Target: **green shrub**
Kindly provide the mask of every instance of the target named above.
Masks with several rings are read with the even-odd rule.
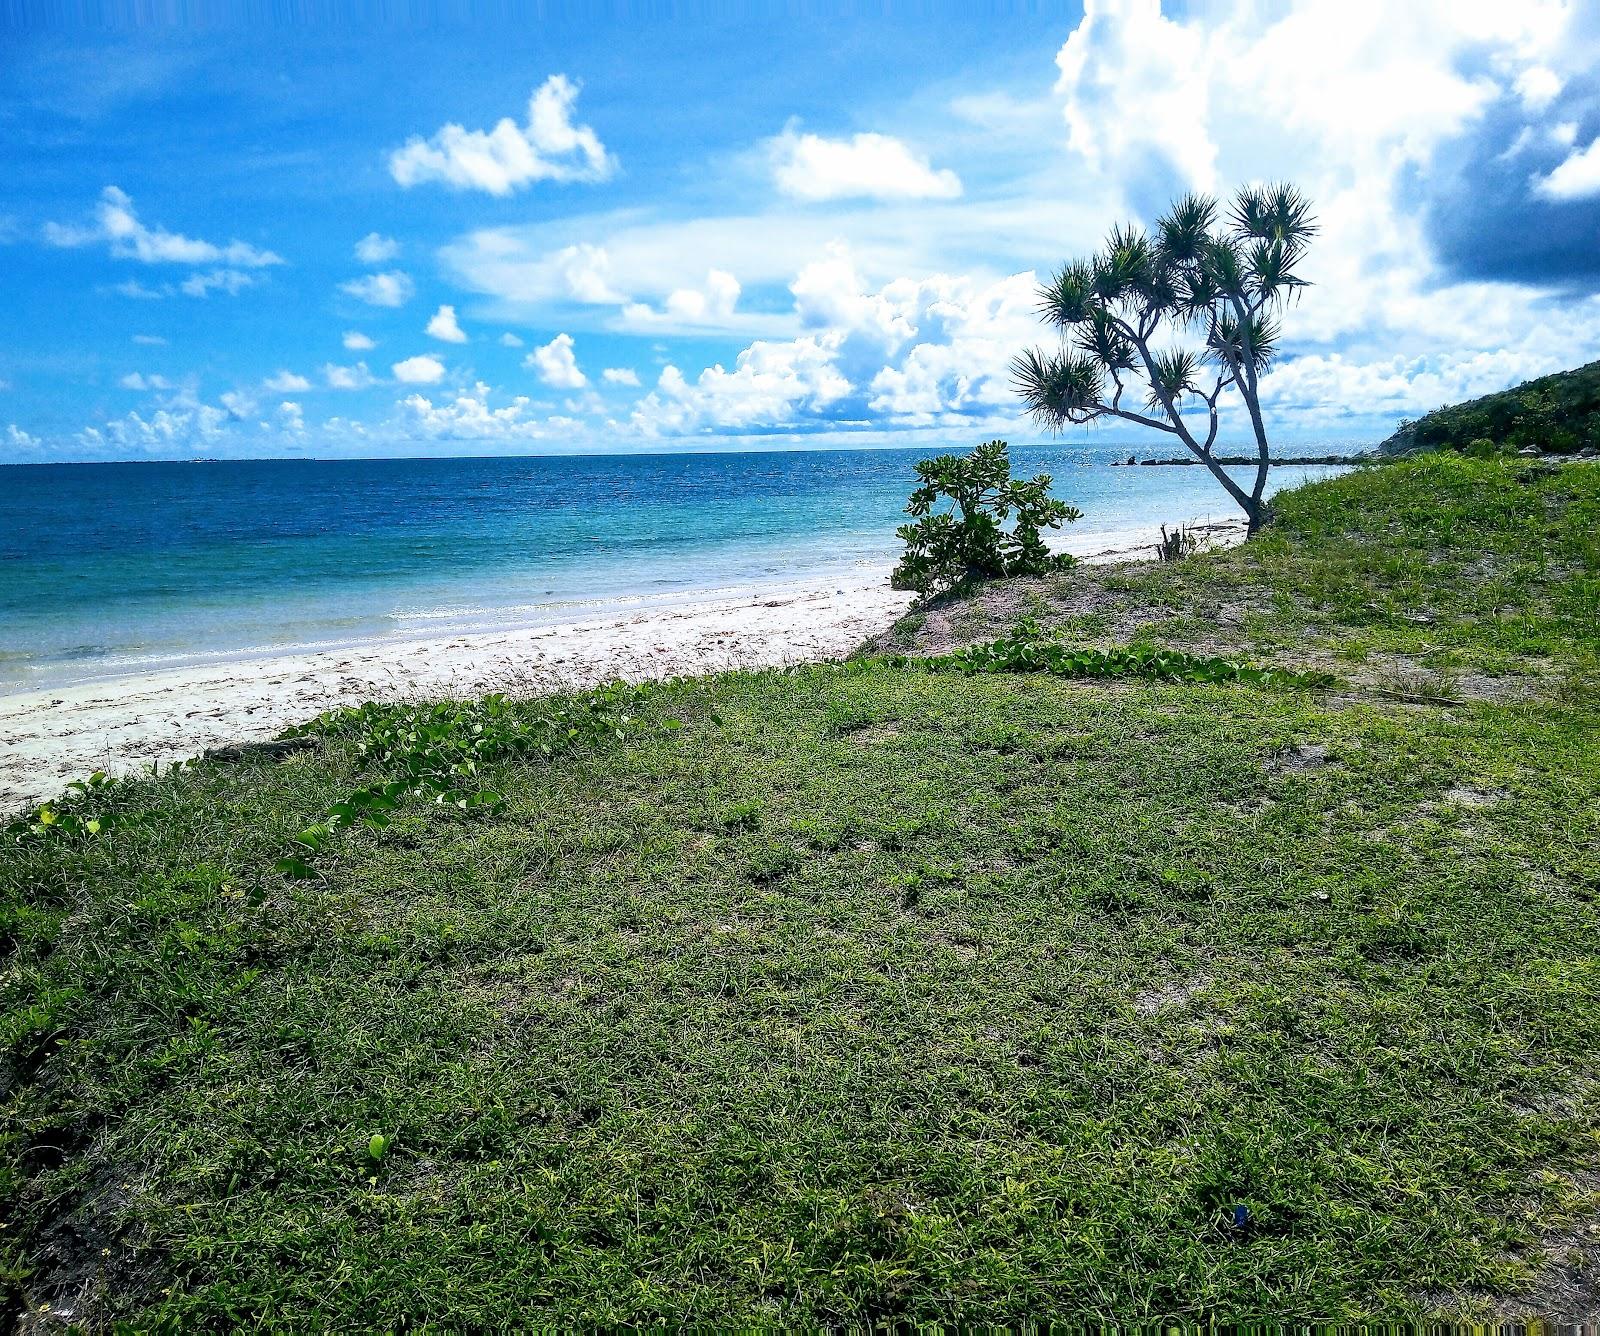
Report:
[[[917,462],[916,470],[921,483],[912,493],[905,511],[917,520],[896,530],[907,547],[891,578],[892,587],[927,595],[976,580],[1021,575],[1039,575],[1071,565],[1071,556],[1049,552],[1040,531],[1081,519],[1081,511],[1049,495],[1052,478],[1044,473],[1029,481],[1012,479],[1007,442],[993,439],[965,455],[951,454]]]

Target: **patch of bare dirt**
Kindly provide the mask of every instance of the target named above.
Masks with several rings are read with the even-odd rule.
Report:
[[[1267,758],[1262,767],[1270,773],[1297,773],[1320,768],[1330,763],[1330,754],[1327,746],[1319,743],[1296,744],[1282,749]]]
[[[1133,1006],[1136,1013],[1147,1016],[1166,1010],[1186,1007],[1199,994],[1211,984],[1210,976],[1201,974],[1185,980],[1177,980],[1141,991],[1134,999]]]

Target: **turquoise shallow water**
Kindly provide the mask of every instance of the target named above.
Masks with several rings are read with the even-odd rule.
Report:
[[[671,601],[785,583],[860,583],[888,570],[917,451],[880,450],[594,457],[48,465],[0,468],[0,690],[26,689],[201,660],[580,619],[640,601]],[[1017,472],[1051,471],[1059,493],[1086,513],[1067,534],[1074,550],[1095,551],[1152,524],[1231,514],[1225,497],[1199,468],[1111,468],[1128,447],[1014,448]],[[1277,487],[1331,471],[1289,467],[1274,471]]]

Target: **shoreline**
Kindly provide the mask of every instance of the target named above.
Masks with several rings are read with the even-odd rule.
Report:
[[[892,624],[911,602],[911,595],[890,590],[883,572],[869,584],[811,583],[550,624],[359,644],[346,649],[218,658],[195,664],[0,694],[0,816],[56,798],[70,781],[100,770],[116,776],[200,755],[207,748],[265,740],[326,710],[373,700],[483,695],[494,690],[524,696],[586,686],[613,679],[637,680],[840,658]],[[1089,563],[1150,559],[1158,525],[1134,544],[1132,531],[1113,536],[1118,546],[1076,554]],[[1210,545],[1229,545],[1243,538],[1243,522],[1230,519],[1188,525]]]

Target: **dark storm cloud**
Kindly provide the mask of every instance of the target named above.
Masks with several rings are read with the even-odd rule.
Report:
[[[1511,92],[1500,98],[1468,134],[1443,147],[1425,169],[1414,171],[1406,187],[1412,203],[1421,210],[1437,261],[1450,279],[1520,282],[1584,293],[1600,291],[1600,193],[1583,199],[1557,200],[1539,194],[1534,184],[1600,134],[1600,86],[1591,75],[1572,81],[1550,105],[1533,113]],[[1577,127],[1569,143],[1557,131],[1561,126]]]

